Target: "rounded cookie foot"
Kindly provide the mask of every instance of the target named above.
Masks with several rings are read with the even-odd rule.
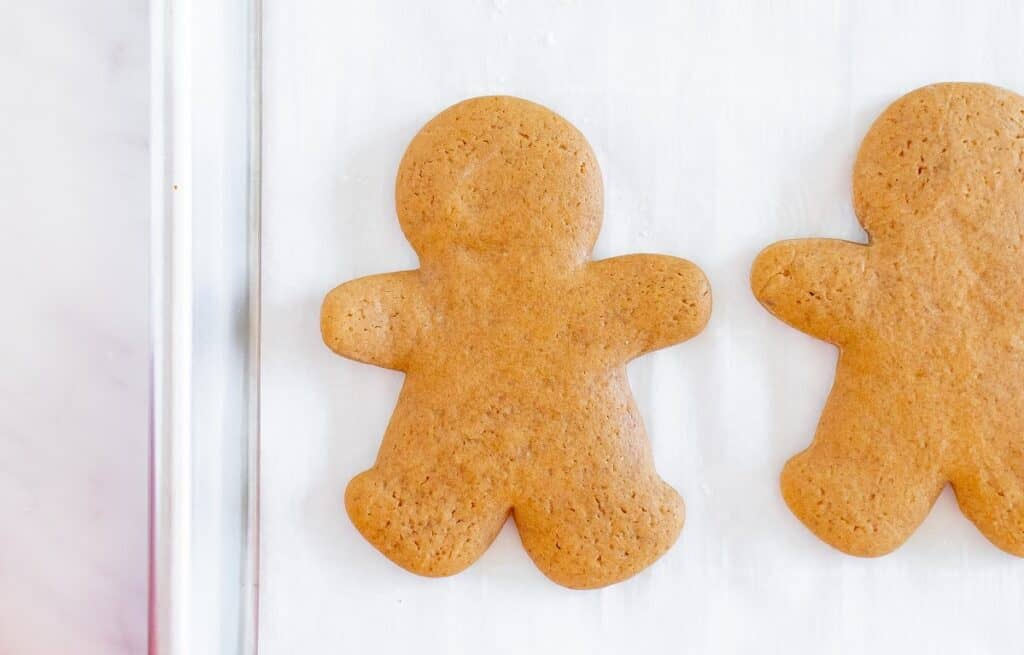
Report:
[[[856,453],[840,448],[814,446],[786,463],[781,478],[781,486],[784,499],[795,515],[821,539],[841,551],[851,555],[866,557],[881,556],[894,550],[905,542],[924,519],[940,493],[944,483],[936,473],[916,470],[907,458],[880,458],[868,452]]]
[[[346,509],[353,523],[364,537],[382,553],[401,567],[417,574],[434,577],[451,575],[460,572],[474,562],[483,554],[499,532],[509,513],[508,504],[497,498],[487,497],[437,471],[412,470],[408,471],[385,471],[375,467],[355,477],[347,487],[345,495]]]
[[[990,457],[985,461],[978,462],[968,470],[954,476],[953,485],[961,510],[994,545],[1015,556],[1024,557],[1024,475],[1007,463],[1011,457],[995,458]]]
[[[677,492],[655,475],[641,479],[616,481],[610,486],[591,485],[547,488],[523,500],[515,506],[513,514],[524,546],[542,572],[557,583],[570,588],[587,589],[602,587],[627,579],[653,563],[676,541],[684,522],[684,504]]]

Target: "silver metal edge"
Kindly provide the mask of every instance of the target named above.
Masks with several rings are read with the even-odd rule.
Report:
[[[247,383],[249,404],[246,452],[247,456],[247,481],[245,529],[245,560],[242,574],[243,588],[241,649],[244,655],[257,655],[259,646],[259,575],[260,553],[259,527],[260,513],[260,416],[261,297],[262,119],[262,0],[250,0],[248,57],[249,157],[248,183],[249,257],[249,330]]]
[[[148,651],[156,655],[171,655],[186,647],[188,616],[174,600],[188,596],[188,567],[190,543],[190,413],[192,285],[188,275],[191,270],[191,189],[190,114],[182,109],[189,93],[188,4],[167,0],[153,0],[151,7],[151,393]]]
[[[191,459],[191,405],[193,280],[192,275],[192,177],[190,0],[150,0],[151,69],[150,90],[151,203],[150,334],[150,406],[148,612],[148,654],[175,655],[191,652],[189,617],[192,482]],[[259,565],[259,482],[260,292],[261,118],[261,0],[241,0],[248,8],[247,76],[248,114],[247,218],[248,224],[248,335],[245,383],[247,398],[245,461],[244,519],[241,570],[242,589],[239,643],[242,655],[255,655],[258,649]]]

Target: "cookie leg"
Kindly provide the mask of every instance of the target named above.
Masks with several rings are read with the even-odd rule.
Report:
[[[887,437],[862,435],[846,441],[819,436],[815,445],[788,461],[781,476],[781,487],[785,501],[796,516],[823,541],[848,554],[869,557],[885,555],[904,543],[926,516],[944,486],[944,481],[934,466],[920,460],[927,452],[913,452],[915,447],[907,445],[900,447]]]
[[[508,503],[471,487],[447,472],[432,469],[394,470],[377,467],[356,476],[346,488],[345,505],[352,522],[367,540],[396,564],[414,573],[432,577],[452,575],[466,568],[482,555],[497,535],[508,516],[510,508]]]
[[[1014,555],[1024,557],[1024,467],[1018,463],[1016,468],[1007,462],[1021,462],[1018,454],[1015,458],[1010,452],[994,452],[990,449],[980,448],[975,451],[972,463],[963,467],[953,475],[953,485],[961,510],[993,544]]]
[[[541,571],[555,582],[568,587],[581,589],[603,587],[631,577],[658,559],[678,538],[684,519],[684,504],[676,491],[653,473],[630,480],[614,479],[610,484],[595,480],[578,484],[563,484],[550,480],[534,485],[534,493],[528,493],[516,504],[513,513],[524,547]]]

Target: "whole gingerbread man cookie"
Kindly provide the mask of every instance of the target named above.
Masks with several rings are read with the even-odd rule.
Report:
[[[602,183],[597,161],[584,137],[563,118],[536,104],[510,97],[484,97],[461,102],[432,119],[411,142],[399,168],[395,201],[402,229],[420,258],[420,269],[356,279],[333,290],[323,303],[321,325],[325,344],[342,356],[406,372],[405,382],[374,466],[350,482],[345,497],[347,511],[358,530],[387,557],[410,571],[435,577],[457,573],[483,555],[511,512],[526,550],[544,573],[559,584],[579,588],[600,587],[628,578],[656,560],[676,539],[685,517],[682,498],[656,474],[642,422],[628,387],[625,364],[639,355],[683,341],[700,332],[709,317],[711,298],[707,279],[693,263],[667,256],[639,255],[589,261],[602,219]]]
[[[980,84],[939,84],[917,90],[896,101],[875,122],[862,145],[853,171],[854,211],[870,237],[868,245],[824,239],[779,242],[763,251],[753,266],[752,288],[765,308],[794,327],[838,346],[841,351],[835,381],[812,446],[788,462],[782,474],[782,494],[794,513],[821,538],[844,552],[864,556],[880,556],[900,546],[923,520],[947,481],[952,483],[961,509],[988,539],[1007,552],[1024,557],[1024,98],[1002,89]]]

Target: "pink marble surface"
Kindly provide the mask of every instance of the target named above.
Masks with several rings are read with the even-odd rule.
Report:
[[[116,655],[146,651],[148,343],[148,16],[146,0],[35,0],[3,3],[0,37],[0,213],[5,235],[0,241],[0,294],[4,299],[0,337],[0,655]]]

